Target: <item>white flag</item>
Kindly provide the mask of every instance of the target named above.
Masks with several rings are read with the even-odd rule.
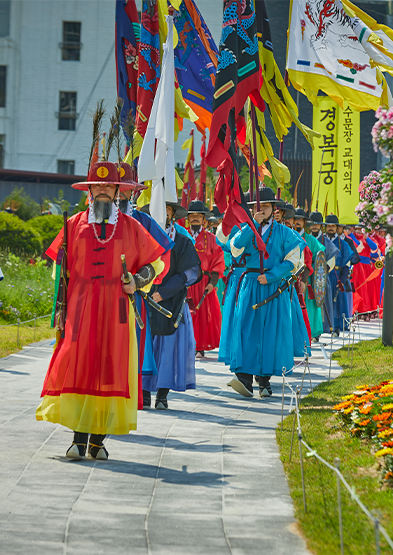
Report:
[[[175,91],[174,82],[174,59],[173,36],[173,16],[166,16],[168,31],[167,39],[164,48],[161,77],[157,89],[149,120],[138,163],[138,178],[140,182],[152,180],[152,185],[150,207],[150,214],[162,228],[165,228],[166,216],[166,210],[165,201],[172,202],[177,202],[177,196],[174,154],[174,113],[175,109],[174,102]]]

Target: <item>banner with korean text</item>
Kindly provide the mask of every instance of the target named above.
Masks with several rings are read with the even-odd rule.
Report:
[[[330,97],[321,97],[319,101],[319,105],[313,108],[313,129],[321,133],[321,138],[315,140],[315,150],[313,151],[312,176],[313,189],[312,194],[312,210],[319,210],[325,218],[327,214],[333,213],[338,216],[340,223],[346,224],[357,223],[357,218],[354,211],[359,201],[358,187],[360,180],[360,113],[353,110],[349,104],[345,102],[342,110]]]

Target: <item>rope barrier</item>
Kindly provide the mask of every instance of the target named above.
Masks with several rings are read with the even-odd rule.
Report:
[[[0,328],[3,328],[12,326],[16,326],[31,322],[32,322],[39,319],[46,318],[51,316],[51,314],[47,314],[49,315],[40,316],[26,321],[21,322],[19,321],[16,323],[1,325],[0,324]]]
[[[339,531],[340,537],[341,555],[344,555],[343,527],[342,520],[341,492],[340,485],[342,483],[349,493],[352,499],[361,509],[373,524],[375,531],[376,552],[380,554],[379,545],[379,533],[381,533],[391,548],[393,548],[393,541],[379,521],[379,516],[372,513],[362,502],[356,493],[354,487],[351,487],[340,471],[340,460],[335,457],[334,466],[324,459],[313,449],[307,444],[303,437],[300,420],[301,416],[299,408],[299,401],[303,385],[304,377],[308,363],[308,356],[306,356],[302,363],[306,362],[301,387],[296,386],[296,391],[286,378],[287,374],[294,368],[300,366],[299,364],[288,371],[284,366],[282,370],[283,383],[281,432],[283,428],[283,410],[284,406],[285,384],[291,392],[291,396],[289,412],[292,411],[293,400],[295,400],[294,417],[292,427],[291,443],[289,457],[289,462],[291,462],[292,456],[295,427],[297,424],[297,433],[298,437],[301,472],[304,511],[307,512],[307,506],[303,463],[302,446],[307,450],[306,457],[314,457],[330,470],[336,474],[337,480],[337,497],[339,520]],[[351,326],[356,317],[351,317]]]

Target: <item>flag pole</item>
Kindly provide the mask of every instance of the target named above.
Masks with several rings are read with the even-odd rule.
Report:
[[[256,194],[257,212],[261,211],[260,210],[260,203],[259,186],[259,182],[258,173],[259,175],[258,166],[257,156],[256,131],[256,125],[255,108],[251,100],[250,102],[251,106],[252,135],[253,147],[254,154],[253,158],[254,162],[254,174],[255,180]]]
[[[250,202],[252,202],[253,198],[254,181],[253,162],[253,155],[252,150],[250,145],[249,168],[249,186]]]
[[[284,145],[284,135],[281,142],[280,141],[279,157],[279,161],[282,162],[283,161]],[[284,81],[285,86],[288,87],[289,81],[288,72],[289,71],[285,70]],[[277,199],[279,200],[281,197],[281,191],[280,187],[277,186]]]

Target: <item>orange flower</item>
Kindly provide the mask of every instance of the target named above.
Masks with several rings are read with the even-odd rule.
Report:
[[[333,409],[334,410],[338,410],[336,411],[347,408],[352,405],[350,401],[346,401],[341,403],[340,403],[334,406]]]
[[[369,406],[361,408],[359,411],[361,414],[365,414],[365,415],[369,414],[369,413],[372,409],[372,405],[369,405]]]
[[[391,439],[390,441],[384,442],[382,444],[383,447],[393,447],[393,442]]]
[[[389,472],[386,473],[384,479],[387,480],[393,478],[393,473],[389,471]]]
[[[367,420],[363,420],[358,423],[359,426],[367,426],[367,425],[370,421],[370,419],[365,419]]]
[[[384,421],[389,420],[392,415],[392,412],[388,412],[378,415],[374,415],[373,418],[374,421]]]

